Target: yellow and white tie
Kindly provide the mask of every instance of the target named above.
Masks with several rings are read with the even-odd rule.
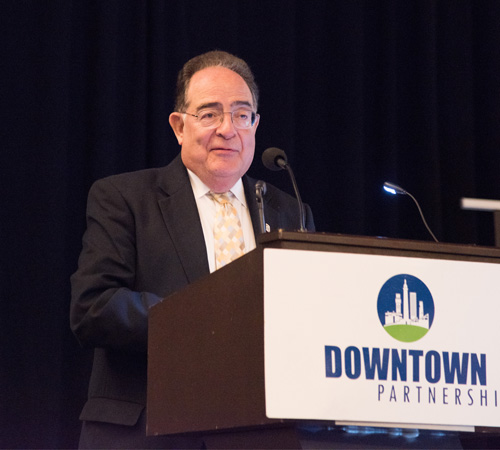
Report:
[[[243,255],[245,248],[243,232],[236,208],[233,205],[231,201],[234,196],[230,191],[222,194],[210,193],[211,197],[216,201],[216,214],[214,226],[214,244],[216,264],[216,269],[220,268]]]

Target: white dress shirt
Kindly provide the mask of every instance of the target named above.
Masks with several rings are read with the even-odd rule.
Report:
[[[214,240],[213,231],[216,212],[216,205],[214,200],[209,196],[210,190],[199,178],[198,176],[188,169],[189,177],[195,198],[199,214],[204,236],[206,247],[209,266],[211,274],[216,270]],[[234,204],[239,216],[243,232],[245,247],[244,253],[247,253],[256,247],[255,236],[249,210],[247,206],[242,180],[240,178],[234,186],[230,190],[235,197]]]

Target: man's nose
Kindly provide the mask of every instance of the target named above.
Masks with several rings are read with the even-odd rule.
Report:
[[[230,112],[224,112],[222,115],[221,122],[218,126],[217,129],[217,133],[227,138],[230,137],[234,136],[236,133],[236,129],[233,122],[232,117],[232,113]]]

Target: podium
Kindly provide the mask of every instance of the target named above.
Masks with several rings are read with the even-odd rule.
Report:
[[[480,263],[492,264],[493,269],[500,269],[500,249],[485,247],[315,233],[285,232],[281,231],[260,235],[257,248],[232,263],[177,292],[150,309],[149,324],[147,428],[148,435],[184,434],[216,435],[221,432],[275,432],[277,437],[301,424],[334,424],[345,417],[312,418],[306,417],[268,417],[266,399],[265,285],[270,263],[264,258],[269,250],[292,251],[290,255],[314,257],[319,254],[328,256],[332,254],[382,258],[400,257],[418,261]],[[491,427],[468,423],[476,431],[498,431]],[[307,277],[299,281],[307,293],[309,281]],[[275,285],[280,283],[278,269],[273,279]],[[314,281],[314,289],[318,291],[318,283]],[[280,448],[288,446],[271,444]],[[479,370],[481,360],[477,357]],[[493,386],[489,395],[494,395]]]

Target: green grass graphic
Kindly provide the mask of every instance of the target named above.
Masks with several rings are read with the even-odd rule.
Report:
[[[402,342],[414,342],[422,338],[429,330],[425,328],[419,326],[409,325],[392,325],[384,327],[388,334],[394,338]]]

